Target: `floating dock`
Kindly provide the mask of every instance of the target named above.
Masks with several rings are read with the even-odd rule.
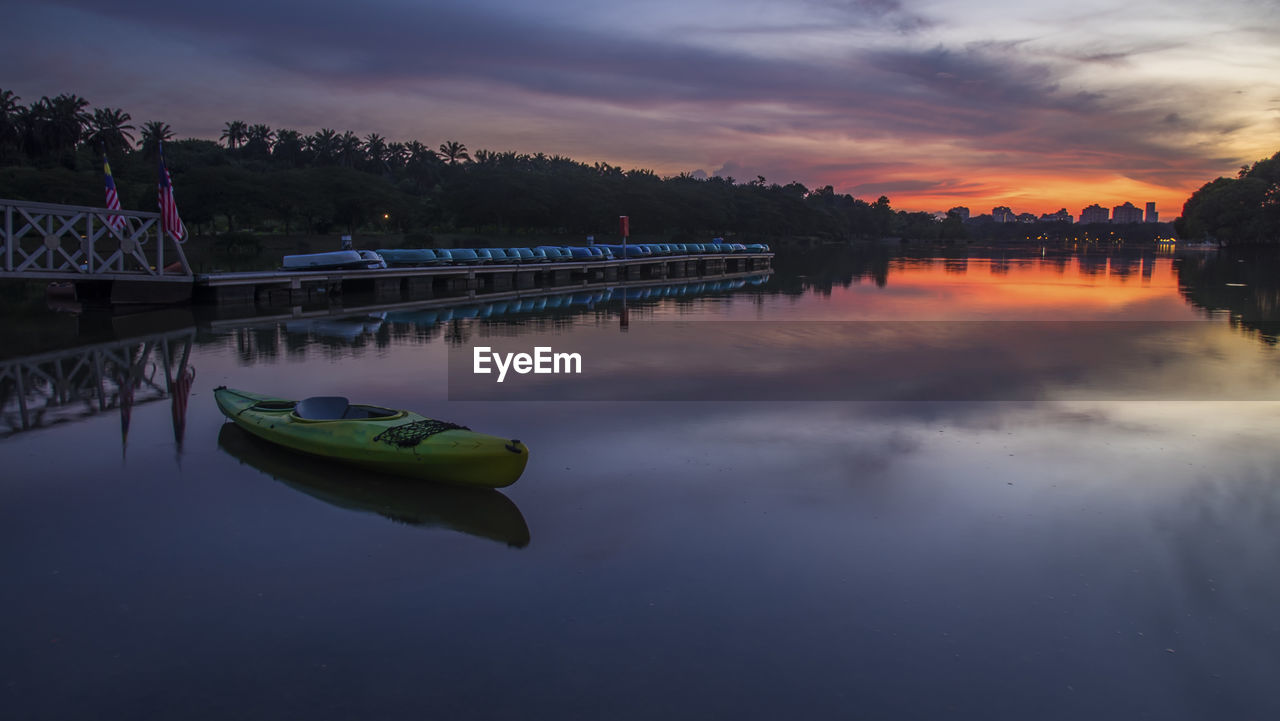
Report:
[[[376,302],[391,303],[448,298],[477,298],[542,289],[673,279],[715,277],[771,270],[772,252],[705,255],[677,255],[641,258],[540,263],[461,265],[346,270],[266,271],[196,275],[194,301],[199,303],[288,307],[324,303],[348,294],[371,294]]]
[[[464,308],[475,312],[457,317],[492,317],[527,303],[530,309],[542,309],[541,299],[547,308],[588,307],[600,301],[635,298],[638,302],[651,298],[648,292],[678,288],[697,289],[698,293],[720,292],[752,282],[762,282],[770,276],[771,270],[720,275],[713,278],[692,277],[683,280],[662,279],[627,281],[605,284],[575,285],[504,291],[476,295],[412,300],[378,300],[368,295],[346,298],[335,298],[328,304],[263,307],[252,305],[232,305],[208,306],[200,313],[202,326],[222,330],[275,322],[345,318],[358,314],[373,316],[386,313],[448,311]],[[685,297],[684,293],[672,293],[673,297]],[[562,303],[552,303],[557,298],[564,299]],[[652,297],[667,297],[663,294]]]

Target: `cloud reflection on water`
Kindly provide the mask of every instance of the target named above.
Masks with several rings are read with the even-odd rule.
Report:
[[[626,335],[606,326],[577,326],[552,336],[478,333],[449,350],[450,399],[461,400],[1037,400],[1076,398],[1160,400],[1197,399],[1280,399],[1280,376],[1271,353],[1219,324],[1207,322],[918,322],[812,323],[762,321],[749,323],[675,322],[632,324]],[[488,347],[487,355],[532,354],[537,346],[582,356],[582,374],[518,374],[511,370],[499,384],[496,371],[484,375],[473,372],[477,347]]]

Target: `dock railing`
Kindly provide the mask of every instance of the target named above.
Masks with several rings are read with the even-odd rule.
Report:
[[[3,216],[3,235],[0,239],[0,278],[65,280],[124,279],[191,282],[193,275],[182,246],[162,230],[159,213],[0,199],[0,212]],[[123,218],[123,223],[111,223],[115,217]]]

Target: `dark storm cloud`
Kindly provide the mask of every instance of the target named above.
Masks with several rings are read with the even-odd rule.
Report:
[[[1111,50],[1099,45],[1078,57],[1033,55],[1020,42],[976,43],[957,48],[870,47],[851,39],[845,47],[816,57],[772,56],[735,49],[732,44],[698,45],[685,35],[657,39],[571,25],[546,12],[534,17],[522,10],[471,4],[384,2],[364,4],[264,3],[230,0],[213,9],[155,0],[127,0],[106,6],[86,0],[64,0],[61,5],[110,18],[129,18],[162,34],[252,65],[290,72],[334,89],[385,89],[428,95],[442,83],[467,83],[495,94],[514,93],[648,109],[683,104],[706,107],[706,125],[758,135],[836,133],[857,138],[893,138],[905,141],[947,138],[973,151],[992,153],[992,164],[1014,162],[1015,154],[1066,168],[1080,161],[1070,155],[1132,167],[1133,177],[1165,184],[1216,166],[1208,151],[1183,145],[1177,166],[1160,160],[1186,133],[1231,133],[1231,125],[1185,109],[1185,99],[1166,88],[1135,86],[1115,97],[1065,82],[1073,67],[1119,62],[1147,48]],[[802,0],[802,4],[857,26],[875,25],[906,33],[931,25],[929,19],[894,0]],[[763,116],[735,111],[747,103],[783,107],[789,112]],[[1164,122],[1178,108],[1177,123]],[[1159,123],[1166,136],[1150,132]]]
[[[327,8],[308,3],[279,3],[266,6],[235,0],[220,5],[217,12],[149,0],[134,0],[111,5],[112,16],[124,15],[172,33],[188,35],[198,43],[234,48],[255,60],[331,82],[359,86],[460,79],[496,83],[531,92],[611,101],[746,100],[762,97],[800,70],[787,64],[670,43],[625,39],[616,35],[539,22],[529,18],[475,7],[442,3],[419,6],[394,4],[334,5]],[[95,14],[109,11],[96,3],[68,0],[62,4]]]
[[[818,109],[851,110],[870,100],[892,98],[904,80],[921,80],[918,70],[962,65],[971,83],[981,74],[992,75],[980,84],[989,96],[1011,94],[995,87],[1012,81],[1014,93],[1031,98],[1031,79],[1007,78],[1011,70],[1000,67],[979,68],[976,62],[940,50],[923,53],[860,54],[854,47],[843,57],[828,63],[774,59],[678,43],[640,39],[537,22],[526,17],[440,3],[424,6],[335,4],[327,8],[307,3],[258,4],[235,0],[219,5],[217,12],[152,0],[133,0],[111,5],[109,12],[208,44],[242,53],[254,60],[332,82],[360,86],[462,79],[500,84],[524,91],[626,103],[782,101]],[[98,3],[70,0],[61,4],[95,14],[109,11]]]
[[[897,101],[904,108],[919,100],[960,100],[963,108],[1057,107],[1088,103],[1092,98],[1059,94],[1049,66],[1016,62],[1012,57],[990,57],[976,50],[863,51],[851,46],[843,56],[824,62],[768,58],[668,41],[641,40],[613,34],[539,22],[527,17],[462,5],[336,4],[326,7],[308,3],[261,4],[235,0],[219,5],[217,12],[153,0],[130,0],[110,5],[110,13],[245,53],[258,60],[308,75],[362,85],[464,78],[506,84],[519,89],[565,96],[644,103],[686,100],[760,101],[781,100],[821,109],[848,111],[869,100]],[[900,7],[889,0],[833,1],[822,5]],[[61,4],[96,13],[109,12],[96,2],[67,0]]]

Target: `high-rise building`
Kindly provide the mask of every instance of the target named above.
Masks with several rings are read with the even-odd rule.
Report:
[[[1042,222],[1060,222],[1071,223],[1073,220],[1073,216],[1067,212],[1065,208],[1064,208],[1052,214],[1042,214],[1039,219]]]
[[[1149,223],[1155,223],[1159,222],[1158,217],[1158,213],[1156,209],[1156,204],[1153,202],[1148,202],[1146,205],[1144,222]]]
[[[1034,223],[1037,221],[1037,217],[1032,213],[1028,213],[1024,212],[1019,214],[1016,216],[1017,222],[1024,223]]]
[[[1113,208],[1111,222],[1115,224],[1130,223],[1141,223],[1143,220],[1143,212],[1130,202],[1125,202],[1124,204]]]
[[[1016,221],[1016,217],[1010,208],[1006,206],[998,206],[992,209],[992,217],[994,222],[1001,223],[1008,223]]]
[[[1109,222],[1110,218],[1110,214],[1108,210],[1097,204],[1092,204],[1081,211],[1079,222],[1080,224],[1103,223]]]
[[[962,206],[958,206],[952,208],[947,211],[948,215],[954,214],[962,220],[966,221],[970,219],[970,209]]]

